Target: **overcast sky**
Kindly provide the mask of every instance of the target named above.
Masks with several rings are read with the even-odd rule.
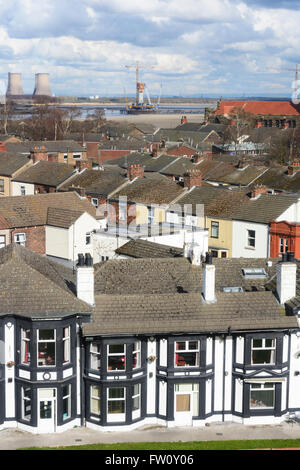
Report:
[[[284,68],[295,69],[296,63],[300,63],[300,4],[299,0],[113,0],[12,0],[0,3],[0,79],[6,80],[8,71],[22,73],[24,93],[32,93],[34,86],[34,73],[49,72],[52,92],[56,95],[74,95],[79,96],[124,94],[135,93],[135,70],[124,66],[134,65],[137,60],[145,67],[141,69],[141,77],[146,83],[151,96],[157,96],[161,85],[163,94],[184,96],[193,95],[272,95],[290,96],[295,73]]]

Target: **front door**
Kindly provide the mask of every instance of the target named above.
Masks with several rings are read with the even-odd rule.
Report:
[[[199,394],[198,384],[190,384],[176,384],[174,392],[174,414],[175,424],[179,426],[191,426],[193,416],[198,416],[198,392]]]
[[[56,389],[49,389],[43,388],[38,390],[38,431],[41,433],[50,433],[55,432],[56,428]]]

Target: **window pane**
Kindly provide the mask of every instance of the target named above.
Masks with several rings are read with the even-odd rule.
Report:
[[[114,345],[109,345],[109,352],[110,354],[119,353],[124,354],[125,346],[124,344],[112,344]]]
[[[125,356],[109,356],[108,359],[108,369],[111,370],[125,370]]]
[[[124,413],[125,411],[125,401],[123,400],[117,400],[115,401],[109,401],[108,404],[108,414],[119,413]]]
[[[184,342],[176,342],[176,350],[185,350],[186,348],[186,343]]]
[[[95,414],[100,415],[100,400],[95,398],[91,397],[91,413]]]
[[[132,410],[135,411],[140,409],[140,396],[138,396],[133,398],[132,406]]]
[[[196,341],[189,341],[188,344],[188,348],[193,350],[197,350],[198,348],[198,342]]]
[[[258,347],[262,347],[262,339],[253,339],[253,347],[257,348]]]
[[[39,332],[39,339],[42,340],[53,340],[55,339],[54,330],[52,329],[40,329]]]
[[[197,366],[198,364],[199,353],[195,352],[181,352],[180,354],[176,354],[176,365],[179,366]]]
[[[273,408],[274,406],[274,396],[275,392],[274,387],[273,389],[265,390],[264,389],[258,390],[251,390],[250,397],[250,408]],[[272,388],[272,384],[267,384],[269,389],[271,386]]]
[[[109,388],[109,398],[124,398],[124,388],[114,387],[113,388]]]
[[[38,345],[38,365],[40,366],[55,365],[55,343],[47,342],[40,342]]]

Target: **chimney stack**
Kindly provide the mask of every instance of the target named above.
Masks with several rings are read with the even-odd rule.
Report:
[[[250,198],[252,199],[256,198],[262,194],[266,194],[267,192],[267,186],[263,185],[255,185],[252,190],[251,193]]]
[[[295,160],[292,164],[288,166],[288,175],[292,176],[296,174],[299,170],[300,172],[300,162]]]
[[[144,176],[144,167],[141,167],[140,164],[131,164],[129,168],[127,170],[127,176],[130,180],[131,181],[136,178],[143,178]]]
[[[186,116],[182,116],[181,119],[181,125],[187,123],[187,117]]]
[[[212,262],[212,256],[210,253],[206,253],[206,257],[205,261],[202,265],[202,294],[204,299],[206,303],[216,302],[215,291],[215,266]]]
[[[184,175],[184,187],[190,190],[191,188],[195,186],[200,187],[202,186],[202,173],[200,169],[195,169],[197,168],[190,170]]]
[[[297,266],[294,259],[294,253],[292,252],[282,253],[282,261],[278,262],[276,267],[277,279],[277,286],[276,288],[280,304],[283,305],[289,300],[296,296],[296,278]]]
[[[77,296],[79,299],[91,305],[94,305],[94,275],[93,260],[89,252],[84,255],[82,254],[78,254],[78,261],[76,267],[76,276]]]
[[[34,163],[41,160],[46,161],[48,160],[47,150],[45,146],[41,145],[43,146],[34,146],[33,149],[30,150],[30,157],[33,162]]]

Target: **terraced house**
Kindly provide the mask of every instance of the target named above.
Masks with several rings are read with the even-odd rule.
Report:
[[[0,250],[0,266],[1,298],[0,307],[1,373],[0,428],[12,427],[38,433],[60,432],[74,426],[87,426],[102,430],[128,430],[146,424],[201,426],[214,421],[233,421],[246,424],[280,423],[289,413],[300,409],[299,386],[299,370],[300,332],[298,321],[300,306],[296,283],[298,263],[290,252],[279,259],[257,260],[214,260],[209,255],[201,265],[193,264],[188,258],[124,259],[111,260],[94,265],[90,254],[79,254],[76,272],[14,243]]]

